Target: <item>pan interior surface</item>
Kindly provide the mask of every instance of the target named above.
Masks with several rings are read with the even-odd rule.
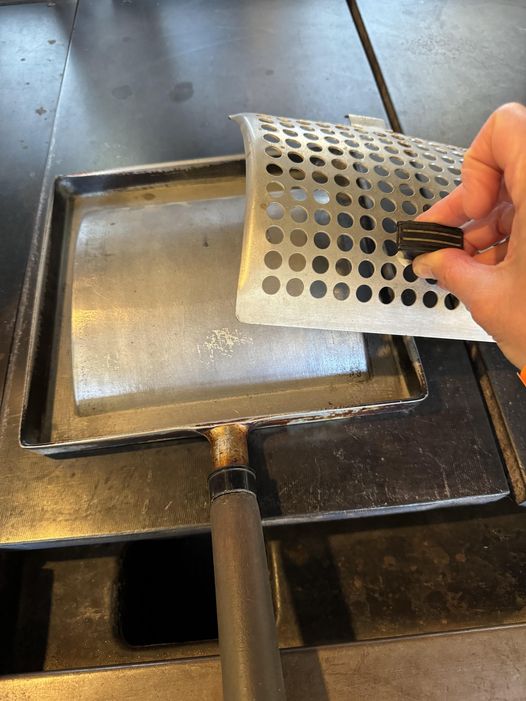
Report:
[[[244,199],[239,182],[214,183],[215,191],[205,184],[185,184],[167,201],[157,202],[157,192],[133,193],[134,202],[127,193],[98,197],[79,208],[72,286],[71,335],[73,376],[76,410],[82,416],[167,404],[204,402],[248,393],[258,395],[272,388],[284,390],[309,384],[348,382],[349,375],[360,375],[368,371],[362,336],[346,333],[325,333],[310,329],[270,328],[243,324],[235,319],[234,308],[242,238]],[[200,420],[207,421],[205,404]]]
[[[235,315],[236,290],[240,266],[245,212],[245,169],[242,157],[148,167],[134,171],[68,176],[57,183],[55,201],[47,236],[63,253],[49,258],[42,280],[39,323],[35,328],[36,345],[29,378],[27,407],[21,426],[21,444],[50,453],[165,439],[227,423],[274,423],[332,418],[388,405],[402,407],[426,395],[425,378],[412,340],[339,331],[244,324]],[[49,280],[59,279],[56,296],[49,293]]]

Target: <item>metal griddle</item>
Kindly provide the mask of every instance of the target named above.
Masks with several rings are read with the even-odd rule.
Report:
[[[426,397],[425,379],[412,338],[372,336],[333,331],[245,326],[235,319],[235,296],[243,232],[245,168],[242,157],[58,178],[43,245],[21,428],[21,445],[52,455],[74,453],[201,434],[210,441],[214,471],[210,477],[211,517],[221,653],[225,699],[282,699],[283,686],[260,517],[255,492],[255,476],[248,464],[247,433],[250,428],[286,423],[341,418],[362,412],[408,407]]]

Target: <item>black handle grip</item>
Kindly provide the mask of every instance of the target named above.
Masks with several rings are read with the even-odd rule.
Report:
[[[429,222],[403,221],[397,221],[397,244],[398,250],[404,253],[407,258],[412,259],[419,254],[436,251],[445,248],[452,248],[463,249],[463,233],[462,229]]]

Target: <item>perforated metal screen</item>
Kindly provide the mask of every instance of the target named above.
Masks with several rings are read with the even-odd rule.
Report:
[[[431,281],[417,279],[408,260],[396,250],[396,220],[411,219],[451,191],[460,181],[463,149],[428,142],[371,126],[333,124],[255,114],[244,114],[233,117],[242,128],[247,161],[247,197],[244,240],[236,312],[241,322],[480,340],[490,340],[459,301]]]

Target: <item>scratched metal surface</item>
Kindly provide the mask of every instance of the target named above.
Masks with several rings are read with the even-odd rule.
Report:
[[[58,0],[52,3],[0,4],[0,151],[1,157],[0,178],[1,251],[0,258],[0,405],[2,399],[5,377],[23,280],[53,123],[62,80],[76,4],[76,0]]]
[[[471,0],[467,2],[452,0],[399,0],[389,3],[382,3],[375,0],[357,0],[374,50],[404,132],[427,139],[468,146],[489,114],[501,104],[512,101],[526,102],[526,5],[523,1],[497,2],[493,0]]]
[[[526,675],[523,663],[526,640],[526,629],[523,624],[512,628],[472,631],[465,635],[417,636],[405,639],[283,651],[283,666],[288,701],[302,701],[307,698],[323,701],[330,699],[371,698],[372,692],[376,701],[406,701],[411,698],[438,701],[446,698],[450,701],[523,701]],[[203,658],[182,664],[178,661],[87,670],[4,677],[0,682],[0,691],[8,701],[68,701],[72,698],[79,698],[83,701],[141,701],[150,697],[154,688],[156,701],[171,701],[175,698],[184,698],[188,701],[222,701],[220,658]]]

